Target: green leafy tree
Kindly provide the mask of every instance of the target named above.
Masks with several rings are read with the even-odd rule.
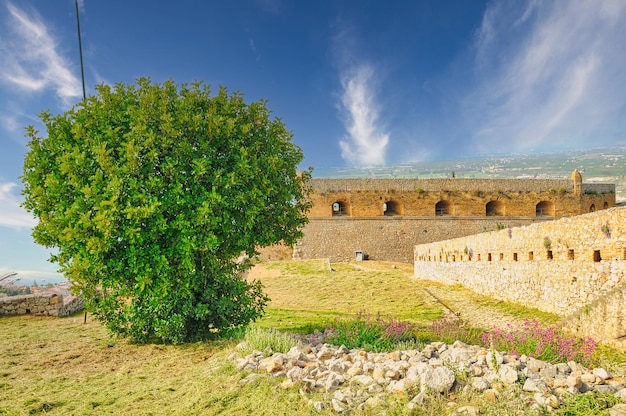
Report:
[[[292,245],[300,235],[310,204],[305,184],[311,170],[298,174],[297,168],[303,157],[301,149],[291,142],[292,135],[280,119],[272,119],[264,101],[246,104],[239,93],[230,94],[222,87],[213,97],[209,87],[201,83],[177,85],[172,80],[157,85],[144,77],[134,85],[97,86],[97,93],[64,114],[53,116],[47,110],[40,115],[48,134],[43,138],[32,126],[27,128],[30,149],[24,162],[25,207],[40,220],[33,232],[35,241],[58,252],[50,257],[87,300],[87,307],[114,332],[140,342],[178,343],[211,338],[231,328],[244,326],[261,316],[267,301],[259,281],[248,282],[240,276],[251,264],[236,260],[243,254],[253,257],[259,248],[281,242]]]

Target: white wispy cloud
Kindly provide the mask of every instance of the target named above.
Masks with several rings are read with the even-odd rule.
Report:
[[[0,49],[0,59],[3,63],[0,69],[0,81],[26,91],[39,92],[50,89],[54,91],[57,96],[67,107],[73,99],[81,95],[81,85],[79,79],[71,72],[71,66],[66,58],[61,55],[57,42],[48,29],[44,21],[34,12],[29,14],[11,3],[6,3],[9,14],[8,27],[3,37]]]
[[[463,111],[470,124],[477,150],[524,150],[532,148],[570,144],[597,144],[608,136],[626,132],[625,110],[626,100],[626,2],[619,0],[596,1],[592,0],[578,0],[550,2],[506,0],[490,3],[484,14],[482,24],[476,35],[474,53],[477,86],[463,99]]]
[[[373,68],[367,65],[363,65],[347,72],[341,79],[342,91],[341,100],[342,120],[347,131],[347,136],[340,140],[341,156],[347,163],[365,165],[377,165],[385,163],[385,151],[389,141],[389,134],[385,133],[379,125],[379,110],[374,88],[375,82],[375,74]]]
[[[37,220],[20,206],[19,198],[14,194],[17,184],[9,182],[0,182],[0,226],[19,229],[24,227],[31,228],[37,224]]]

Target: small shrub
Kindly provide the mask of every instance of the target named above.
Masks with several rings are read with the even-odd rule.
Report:
[[[287,353],[292,347],[297,345],[297,341],[291,336],[273,329],[263,329],[252,327],[247,327],[245,334],[245,339],[252,349],[263,351],[269,348],[274,352]]]
[[[550,238],[546,236],[543,241],[543,245],[546,250],[549,250],[551,247],[551,242]]]
[[[601,230],[606,236],[606,237],[610,239],[611,237],[611,230],[608,221],[603,225],[602,224]]]
[[[331,328],[327,328],[327,342],[337,345],[345,345],[348,349],[361,348],[373,352],[388,351],[397,349],[399,345],[408,345],[405,343],[417,343],[417,339],[415,335],[415,329],[413,325],[396,319],[390,316],[386,317],[379,314],[375,316],[365,312],[361,312],[353,319],[337,319]]]

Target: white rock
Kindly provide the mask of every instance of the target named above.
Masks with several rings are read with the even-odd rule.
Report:
[[[452,387],[455,381],[455,376],[453,372],[449,368],[445,367],[438,367],[430,371],[428,371],[422,375],[422,384],[431,390],[437,392],[441,393],[445,393],[449,391]]]

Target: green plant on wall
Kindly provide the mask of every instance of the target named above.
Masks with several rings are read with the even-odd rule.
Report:
[[[602,224],[601,230],[606,236],[607,238],[611,238],[611,230],[608,221],[603,225]]]
[[[551,242],[550,238],[546,236],[545,238],[544,236],[543,244],[545,249],[548,250],[551,248]]]

